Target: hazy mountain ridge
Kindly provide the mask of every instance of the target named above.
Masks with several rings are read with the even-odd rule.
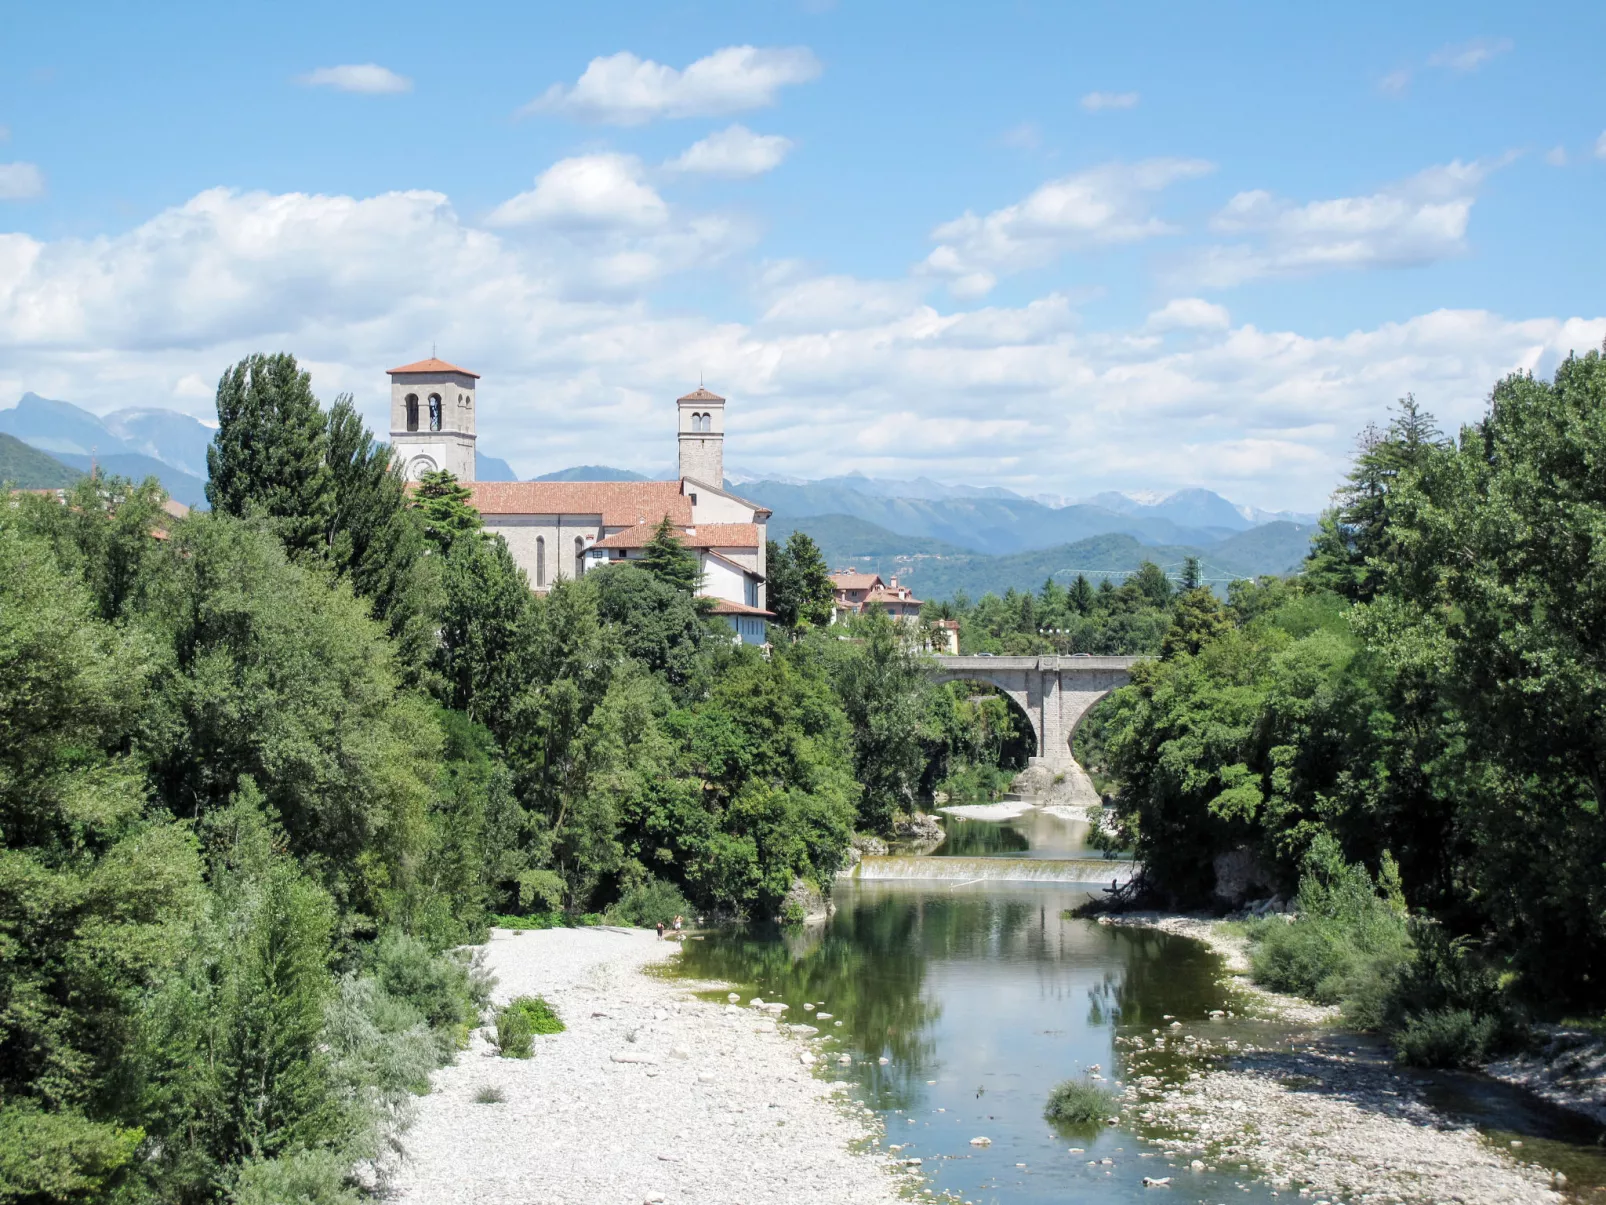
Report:
[[[770,537],[781,542],[794,530],[802,530],[816,540],[831,567],[897,577],[925,601],[943,601],[962,591],[974,600],[987,592],[1002,594],[1009,589],[1036,591],[1050,576],[1064,585],[1081,573],[1093,580],[1122,578],[1148,559],[1178,577],[1187,557],[1198,557],[1204,579],[1221,590],[1229,580],[1294,571],[1303,559],[1316,527],[1280,522],[1254,528],[1206,547],[1144,544],[1127,533],[1108,533],[1053,547],[993,556],[887,531],[852,516],[828,515],[771,522]]]
[[[852,473],[813,481],[733,472],[726,486],[774,511],[773,531],[784,532],[796,526],[829,534],[827,544],[846,556],[957,558],[967,554],[994,560],[1079,545],[1106,535],[1123,535],[1137,545],[1241,558],[1257,572],[1282,571],[1265,567],[1287,551],[1287,540],[1267,532],[1252,548],[1231,546],[1231,541],[1282,522],[1298,527],[1316,516],[1239,506],[1209,490],[1194,487],[1169,493],[1107,492],[1079,501],[1030,499],[1003,487],[943,483],[929,478],[887,479]],[[48,399],[29,392],[12,408],[0,410],[0,430],[74,470],[87,471],[93,461],[104,471],[139,479],[154,474],[174,498],[194,506],[205,506],[206,452],[214,431],[187,413],[156,407],[126,407],[102,417],[67,402]],[[542,474],[537,481],[635,481],[652,479],[645,473],[599,465],[582,465]],[[506,460],[476,452],[476,477],[486,481],[518,480]],[[52,475],[29,469],[30,477]]]

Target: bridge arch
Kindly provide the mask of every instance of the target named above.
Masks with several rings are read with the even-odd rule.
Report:
[[[986,683],[1006,693],[1031,722],[1038,752],[1030,762],[1059,772],[1075,764],[1070,745],[1078,724],[1095,703],[1128,682],[1136,657],[1035,657],[933,656],[933,675],[936,681],[967,680]]]

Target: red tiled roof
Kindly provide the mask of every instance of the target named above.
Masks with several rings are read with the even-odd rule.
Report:
[[[880,604],[884,605],[898,603],[917,606],[922,606],[923,602],[917,598],[905,587],[894,589],[888,587],[874,588],[869,592],[864,601],[865,605]]]
[[[389,374],[422,373],[455,373],[478,379],[480,375],[436,358],[432,357],[427,359],[387,370]]]
[[[722,402],[726,399],[709,391],[700,385],[697,390],[681,397],[677,401],[715,401]]]
[[[676,535],[684,546],[695,548],[757,548],[759,543],[759,531],[756,524],[699,524],[694,528],[677,528]],[[652,540],[656,524],[637,524],[614,533],[597,542],[593,547],[613,549],[627,549],[644,547]]]
[[[604,527],[628,527],[640,524],[650,525],[646,536],[667,515],[673,525],[688,526],[692,524],[691,500],[681,493],[678,481],[660,482],[469,482],[470,502],[483,515],[598,515]]]
[[[838,571],[829,575],[834,587],[839,590],[868,590],[881,585],[881,580],[877,574],[861,574],[848,571]]]
[[[774,618],[773,613],[763,609],[745,604],[723,599],[711,599],[714,605],[707,612],[714,615],[756,616],[768,619]]]

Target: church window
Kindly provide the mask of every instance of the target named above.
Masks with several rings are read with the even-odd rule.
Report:
[[[417,432],[419,422],[419,401],[416,394],[408,394],[405,400],[406,410],[406,430],[410,432]]]
[[[429,430],[439,432],[442,428],[442,400],[439,394],[431,394],[429,400]]]
[[[536,588],[545,588],[547,584],[546,577],[546,549],[544,537],[538,536],[536,540]]]
[[[576,537],[574,541],[575,553],[575,576],[577,580],[584,573],[584,543],[582,537]]]

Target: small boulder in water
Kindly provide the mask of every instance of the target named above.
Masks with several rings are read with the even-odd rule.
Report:
[[[970,1145],[983,1147],[992,1145],[991,1137],[982,1136],[978,1136],[969,1140]]]

